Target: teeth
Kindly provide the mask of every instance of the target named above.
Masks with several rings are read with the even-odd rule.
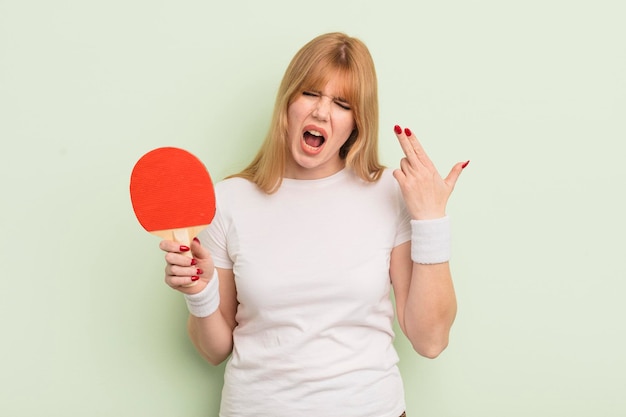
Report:
[[[314,130],[308,130],[308,134],[309,133],[312,135],[320,137],[324,135],[321,134],[321,132]]]

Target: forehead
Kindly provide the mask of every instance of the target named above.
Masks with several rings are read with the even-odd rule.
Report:
[[[348,71],[334,68],[325,68],[317,69],[315,67],[303,81],[302,86],[303,89],[312,89],[318,91],[322,91],[327,94],[332,95],[336,97],[340,97],[349,101],[355,101],[357,84],[354,79]],[[327,88],[333,91],[323,91]]]

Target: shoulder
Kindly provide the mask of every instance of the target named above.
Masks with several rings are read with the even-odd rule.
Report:
[[[385,167],[387,168],[384,168],[380,178],[379,181],[380,181],[388,185],[389,184],[396,184],[397,182],[394,177],[393,174],[394,169],[389,168]]]
[[[399,186],[393,174],[394,169],[384,168],[378,180],[374,182],[376,188],[382,190],[386,190],[392,192],[399,190]]]
[[[380,197],[384,199],[389,204],[393,205],[395,209],[401,211],[405,210],[405,204],[399,184],[393,174],[395,169],[389,168],[385,168],[380,177],[376,183],[376,191]]]
[[[214,187],[217,210],[223,213],[227,213],[240,210],[246,207],[250,207],[255,205],[267,198],[267,194],[263,191],[255,184],[247,179],[236,177],[231,177],[217,182]]]
[[[215,192],[217,198],[227,198],[231,196],[251,193],[258,192],[262,192],[255,184],[248,180],[243,178],[235,177],[230,177],[232,178],[227,178],[218,182],[214,186]]]

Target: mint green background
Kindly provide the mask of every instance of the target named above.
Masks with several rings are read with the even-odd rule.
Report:
[[[242,167],[255,152],[266,129],[276,88],[288,61],[300,46],[319,33],[338,29],[364,39],[378,64],[381,108],[381,150],[385,164],[396,166],[402,154],[391,131],[396,122],[415,131],[443,174],[457,161],[471,159],[448,206],[454,222],[453,266],[460,310],[448,350],[433,362],[415,355],[403,335],[396,338],[406,385],[408,416],[482,417],[575,416],[626,416],[626,372],[623,295],[626,289],[625,238],[626,7],[622,1],[494,1],[294,1],[0,0],[0,172],[1,176],[0,303],[0,416],[216,416],[224,368],[205,364],[191,347],[185,332],[186,311],[182,298],[163,284],[163,262],[157,239],[141,230],[133,215],[128,194],[129,174],[136,159],[152,148],[169,145],[187,148],[203,159],[216,180]]]

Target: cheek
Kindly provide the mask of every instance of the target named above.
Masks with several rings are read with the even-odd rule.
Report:
[[[296,110],[293,106],[293,105],[288,108],[287,117],[287,132],[290,139],[294,136],[298,129],[298,114]]]
[[[290,119],[300,119],[306,114],[311,111],[310,106],[306,101],[301,98],[298,98],[293,102],[289,105],[287,113]]]
[[[356,127],[356,123],[353,117],[352,116],[348,116],[343,120],[341,121],[342,131],[347,132],[349,137],[351,133]]]
[[[287,116],[287,127],[289,131],[291,129],[293,124],[294,124],[295,114],[294,110],[293,105],[292,105],[288,107]]]

